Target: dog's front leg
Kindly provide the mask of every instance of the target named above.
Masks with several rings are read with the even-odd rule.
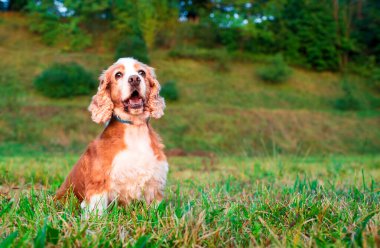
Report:
[[[83,210],[83,215],[82,215],[84,219],[88,219],[89,218],[91,214],[95,214],[99,216],[103,214],[104,210],[107,208],[108,204],[108,195],[106,192],[102,192],[104,193],[94,194],[86,197],[81,204],[82,212]]]
[[[154,180],[150,180],[152,181],[148,181],[144,188],[144,197],[147,204],[149,205],[153,202],[157,203],[158,204],[162,201],[163,197],[163,192],[164,186],[160,183]]]

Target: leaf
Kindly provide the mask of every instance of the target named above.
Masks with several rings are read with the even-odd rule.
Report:
[[[47,228],[47,218],[45,218],[43,227],[39,229],[39,230],[35,239],[34,240],[34,247],[37,248],[41,248],[45,247],[46,236]]]
[[[12,233],[5,238],[0,244],[0,248],[5,248],[10,246],[16,238],[18,235],[18,231],[16,231]]]
[[[4,206],[4,207],[0,213],[0,217],[4,214],[6,213],[10,210],[12,205],[13,205],[13,202],[12,201],[10,202]]]
[[[362,233],[363,231],[366,227],[371,218],[376,214],[380,212],[380,211],[374,211],[370,213],[363,218],[360,224],[357,228],[354,235],[355,239],[355,242],[360,246],[362,246],[363,241],[362,238]]]
[[[21,215],[21,211],[22,213],[26,213],[29,218],[31,218],[33,217],[35,213],[27,197],[24,197],[20,199],[19,206],[19,210],[18,210]]]
[[[49,225],[47,227],[47,241],[54,244],[57,244],[59,239],[59,234],[60,234],[59,230],[54,228]]]
[[[141,248],[146,247],[147,244],[150,238],[150,235],[142,235],[144,236],[140,236],[136,242],[134,246],[136,248]]]

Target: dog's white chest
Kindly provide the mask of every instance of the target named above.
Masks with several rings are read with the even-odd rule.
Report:
[[[124,139],[126,148],[118,153],[113,160],[110,177],[111,181],[110,184],[113,197],[124,197],[128,199],[140,199],[142,195],[145,186],[151,179],[160,184],[165,185],[168,168],[168,165],[166,161],[159,161],[155,155],[151,146],[151,142],[148,129],[145,125],[141,127],[133,127],[125,129]]]

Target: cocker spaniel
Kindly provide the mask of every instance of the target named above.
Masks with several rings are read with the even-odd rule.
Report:
[[[88,108],[92,115],[92,120],[97,123],[106,123],[105,129],[95,140],[91,142],[82,156],[72,169],[64,182],[56,193],[56,198],[60,199],[65,196],[70,189],[81,202],[81,207],[86,211],[86,215],[91,212],[102,213],[112,201],[125,205],[134,200],[145,200],[149,205],[153,201],[161,202],[168,170],[168,165],[161,140],[149,123],[149,117],[159,119],[164,113],[165,103],[163,98],[159,96],[160,85],[152,68],[132,58],[121,58],[100,75],[100,83],[97,92]]]

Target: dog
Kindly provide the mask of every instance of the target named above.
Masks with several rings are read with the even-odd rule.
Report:
[[[56,199],[62,199],[71,190],[81,203],[81,208],[89,214],[95,212],[100,216],[112,201],[125,206],[134,200],[145,200],[148,205],[154,202],[159,203],[163,198],[169,164],[163,151],[164,147],[158,134],[154,131],[149,122],[150,116],[157,119],[164,115],[165,101],[159,94],[160,86],[153,68],[132,58],[121,58],[101,74],[99,86],[97,92],[93,97],[88,109],[94,122],[107,124],[104,131],[93,141],[89,145],[56,193]]]

